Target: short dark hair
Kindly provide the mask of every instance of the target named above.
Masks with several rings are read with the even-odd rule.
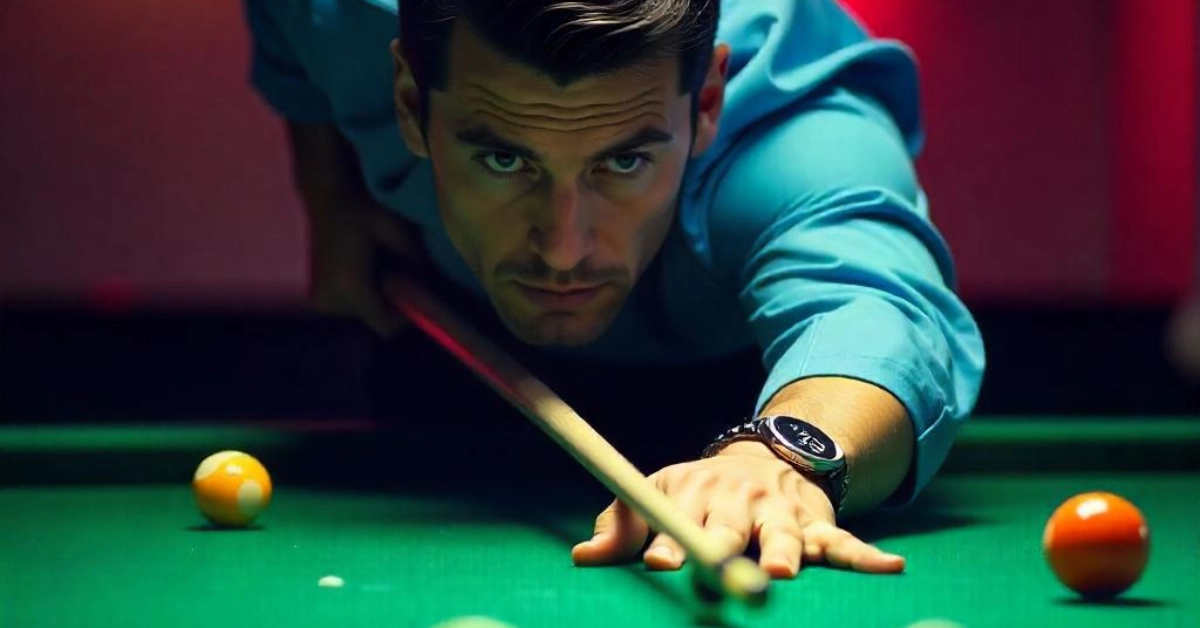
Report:
[[[680,93],[695,93],[703,84],[712,55],[719,14],[719,0],[400,0],[399,5],[400,46],[412,70],[420,92],[422,119],[427,115],[429,90],[444,88],[451,31],[458,20],[463,19],[492,47],[564,85],[588,76],[606,73],[650,59],[676,55],[680,62]]]

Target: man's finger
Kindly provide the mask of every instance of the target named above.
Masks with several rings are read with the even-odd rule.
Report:
[[[309,292],[309,299],[315,311],[322,314],[333,315],[351,315],[351,310],[337,279],[332,280],[324,273],[318,270],[321,262],[313,260],[310,267],[308,284]]]
[[[578,544],[573,548],[572,555],[573,562],[577,565],[593,565],[608,564],[629,559],[644,545],[649,532],[648,527],[644,520],[619,500],[614,500],[596,519],[593,538]]]
[[[746,482],[735,490],[721,493],[712,499],[704,527],[711,537],[718,540],[728,552],[741,554],[745,552],[753,535],[756,505],[767,492],[760,486]]]
[[[794,578],[800,570],[805,547],[803,529],[790,502],[783,500],[775,500],[763,504],[758,515],[758,535],[760,550],[760,565],[772,578]]]
[[[381,245],[409,271],[421,272],[424,261],[422,254],[424,250],[408,223],[403,219],[389,213],[385,210],[381,210],[378,214],[372,216],[371,229],[376,241]]]
[[[317,274],[315,267],[310,282],[310,299],[315,311],[325,315],[356,318],[364,323],[380,336],[390,336],[400,329],[404,321],[404,316],[385,303],[382,293],[372,285],[371,279],[365,272],[357,273],[344,269],[328,270],[323,274]]]
[[[665,480],[659,483],[668,492],[679,507],[681,513],[699,525],[703,524],[709,509],[709,491],[711,487],[711,474],[698,473],[685,479],[676,486],[672,483]],[[668,534],[660,533],[654,539],[643,557],[648,568],[658,570],[678,570],[686,560],[686,552],[682,545]]]
[[[402,314],[387,304],[379,291],[364,288],[362,296],[357,299],[357,313],[360,317],[376,334],[385,337],[395,334],[401,327],[405,319]]]
[[[885,552],[860,540],[850,533],[831,524],[822,522],[813,524],[806,528],[804,541],[806,549],[815,550],[814,554],[831,566],[869,573],[898,573],[904,571],[905,561],[903,557]]]

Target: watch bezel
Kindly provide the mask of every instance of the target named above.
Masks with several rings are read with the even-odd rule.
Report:
[[[761,418],[760,429],[777,450],[797,463],[810,468],[816,473],[828,474],[845,467],[844,453],[833,438],[818,427],[797,417],[778,415]],[[810,431],[811,435],[833,450],[834,454],[827,458],[816,455],[793,445],[788,434],[784,433],[776,423],[789,421],[801,424]]]

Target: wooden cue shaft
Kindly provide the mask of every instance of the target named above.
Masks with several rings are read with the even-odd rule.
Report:
[[[723,549],[698,523],[688,517],[645,476],[548,387],[416,283],[403,277],[393,277],[385,282],[384,289],[392,303],[417,326],[531,419],[627,505],[640,515],[657,531],[664,532],[679,542],[689,556],[703,568],[711,570],[723,568],[727,560],[736,556]],[[728,591],[737,597],[744,598],[755,594],[745,591]],[[764,580],[769,580],[765,573],[755,574]],[[730,586],[725,579],[718,579],[725,586]]]

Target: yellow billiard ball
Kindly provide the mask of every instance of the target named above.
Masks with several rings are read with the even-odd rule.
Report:
[[[269,505],[272,494],[272,482],[267,470],[259,460],[244,452],[228,450],[214,453],[203,460],[196,469],[192,484],[196,505],[203,516],[215,525],[225,527],[243,527],[253,522]]]

